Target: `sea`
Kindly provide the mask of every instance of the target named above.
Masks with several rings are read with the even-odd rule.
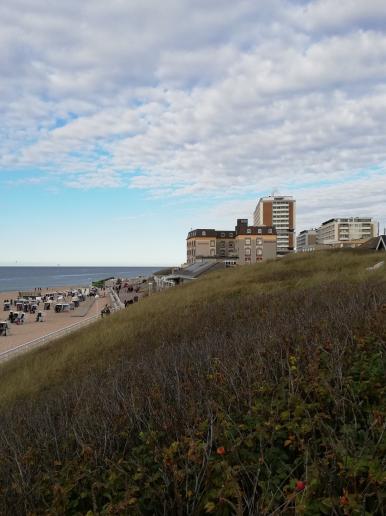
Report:
[[[134,278],[140,276],[146,277],[161,269],[161,267],[110,267],[84,266],[80,267],[72,266],[0,266],[0,292],[9,291],[21,291],[32,290],[36,288],[41,288],[65,286],[88,286],[94,281],[112,277],[117,278]]]

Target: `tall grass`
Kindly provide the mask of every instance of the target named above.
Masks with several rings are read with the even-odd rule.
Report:
[[[65,514],[198,514],[345,513],[382,513],[385,501],[385,405],[386,271],[366,272],[366,268],[380,259],[379,255],[350,252],[316,253],[212,274],[187,286],[155,295],[86,329],[8,363],[0,369],[0,513]]]

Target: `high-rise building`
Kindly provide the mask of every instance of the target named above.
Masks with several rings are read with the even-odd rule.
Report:
[[[350,218],[334,218],[323,222],[317,231],[317,244],[322,244],[334,247],[355,247],[378,235],[378,224],[370,217],[352,217]]]
[[[277,233],[277,255],[284,255],[294,250],[294,246],[296,219],[296,202],[292,196],[271,196],[262,198],[259,201],[254,212],[254,226],[275,226]]]

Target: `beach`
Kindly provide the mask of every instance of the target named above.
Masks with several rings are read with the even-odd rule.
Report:
[[[36,314],[26,314],[26,322],[20,325],[14,324],[10,324],[10,333],[6,336],[0,336],[0,353],[4,352],[26,343],[75,324],[100,314],[101,309],[107,304],[111,305],[111,300],[110,295],[107,290],[99,293],[100,297],[96,298],[89,298],[80,304],[79,308],[66,312],[56,313],[52,306],[51,310],[44,311],[46,318],[44,322],[36,322]],[[14,300],[18,298],[19,292],[0,292],[0,321],[8,320],[9,311],[3,311],[3,305],[5,300],[13,299]],[[69,290],[77,287],[70,287],[66,286],[61,288],[49,288],[42,291],[44,293],[56,292],[63,290]],[[43,311],[42,308],[43,303],[40,303],[38,311]]]

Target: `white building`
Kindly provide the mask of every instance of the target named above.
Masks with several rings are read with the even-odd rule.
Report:
[[[351,218],[335,218],[324,221],[317,231],[317,243],[337,247],[354,247],[368,240],[373,237],[378,235],[378,224],[371,218],[361,217],[353,217]]]

